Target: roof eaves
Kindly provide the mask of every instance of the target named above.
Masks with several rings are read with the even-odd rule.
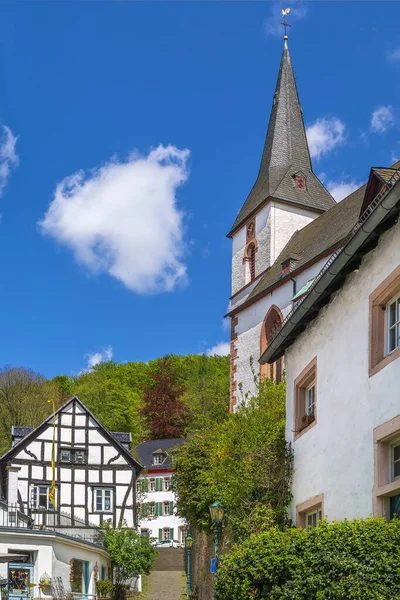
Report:
[[[352,271],[360,261],[362,255],[373,248],[377,243],[380,233],[376,234],[376,240],[372,239],[372,244],[370,239],[382,223],[393,213],[393,221],[400,211],[400,168],[395,174],[392,182],[388,182],[384,193],[380,192],[361,217],[350,233],[346,242],[332,255],[318,275],[307,293],[295,306],[286,318],[282,327],[259,359],[260,364],[272,363],[279,359],[283,354],[286,348],[290,346],[306,327],[305,321],[308,316],[308,323],[317,316],[321,308],[330,301],[330,295],[343,285],[347,273],[342,273],[346,266],[353,265]],[[366,251],[362,251],[363,243],[366,247]],[[333,287],[329,293],[329,286]],[[360,251],[359,261],[357,258]]]

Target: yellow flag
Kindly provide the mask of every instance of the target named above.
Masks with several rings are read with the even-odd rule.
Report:
[[[55,460],[55,440],[56,424],[56,420],[55,407],[54,400],[52,400],[53,412],[53,430],[52,451],[51,455],[52,477],[52,481],[49,493],[49,499],[54,508],[56,508],[55,489],[56,491],[55,470],[56,465]]]

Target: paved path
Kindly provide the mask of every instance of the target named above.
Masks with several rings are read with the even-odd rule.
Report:
[[[185,579],[183,573],[180,571],[152,571],[148,580],[148,584],[145,596],[147,600],[183,600],[185,591]]]

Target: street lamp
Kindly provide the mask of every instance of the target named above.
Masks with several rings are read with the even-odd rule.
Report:
[[[215,581],[217,573],[218,565],[219,541],[220,534],[222,529],[222,523],[224,515],[224,507],[219,501],[215,501],[210,507],[210,513],[213,526],[214,537],[215,551],[215,557],[214,580],[214,592],[213,597],[215,600],[216,596]]]
[[[185,540],[185,547],[187,551],[187,594],[189,595],[191,592],[191,567],[190,562],[191,550],[193,543],[193,539],[190,534],[188,534]]]

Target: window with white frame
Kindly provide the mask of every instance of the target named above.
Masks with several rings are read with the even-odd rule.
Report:
[[[155,492],[156,490],[156,480],[154,479],[150,479],[149,482],[149,491],[151,492]]]
[[[317,509],[310,512],[306,513],[306,526],[308,527],[315,528],[317,525],[319,520],[322,520],[322,511],[321,509]]]
[[[111,512],[113,508],[112,504],[112,489],[108,488],[95,488],[95,510],[99,512]]]
[[[387,315],[387,353],[389,354],[398,348],[400,348],[400,295],[389,301],[386,307]]]
[[[32,506],[33,508],[46,510],[54,508],[49,498],[50,486],[33,485],[31,493]]]
[[[305,394],[306,408],[306,415],[309,416],[314,416],[315,410],[315,383],[313,383],[307,387],[306,390]]]
[[[170,503],[168,502],[164,502],[163,505],[163,515],[165,516],[169,516],[170,514]]]
[[[165,528],[164,530],[163,528],[163,541],[170,541],[170,530],[169,528]]]
[[[398,440],[392,444],[390,450],[391,450],[390,454],[391,462],[391,477],[392,481],[400,479],[400,440]]]
[[[74,452],[74,462],[77,464],[84,464],[85,462],[85,451],[82,449],[75,449]]]
[[[149,517],[154,517],[155,515],[156,508],[155,503],[149,503],[148,508],[148,513]]]
[[[142,491],[142,482],[141,480],[137,480],[136,483],[136,493],[141,493]]]
[[[160,465],[164,463],[165,457],[164,453],[153,454],[153,464],[158,465]]]
[[[169,491],[170,489],[170,477],[165,477],[163,481],[164,492],[165,491]]]

